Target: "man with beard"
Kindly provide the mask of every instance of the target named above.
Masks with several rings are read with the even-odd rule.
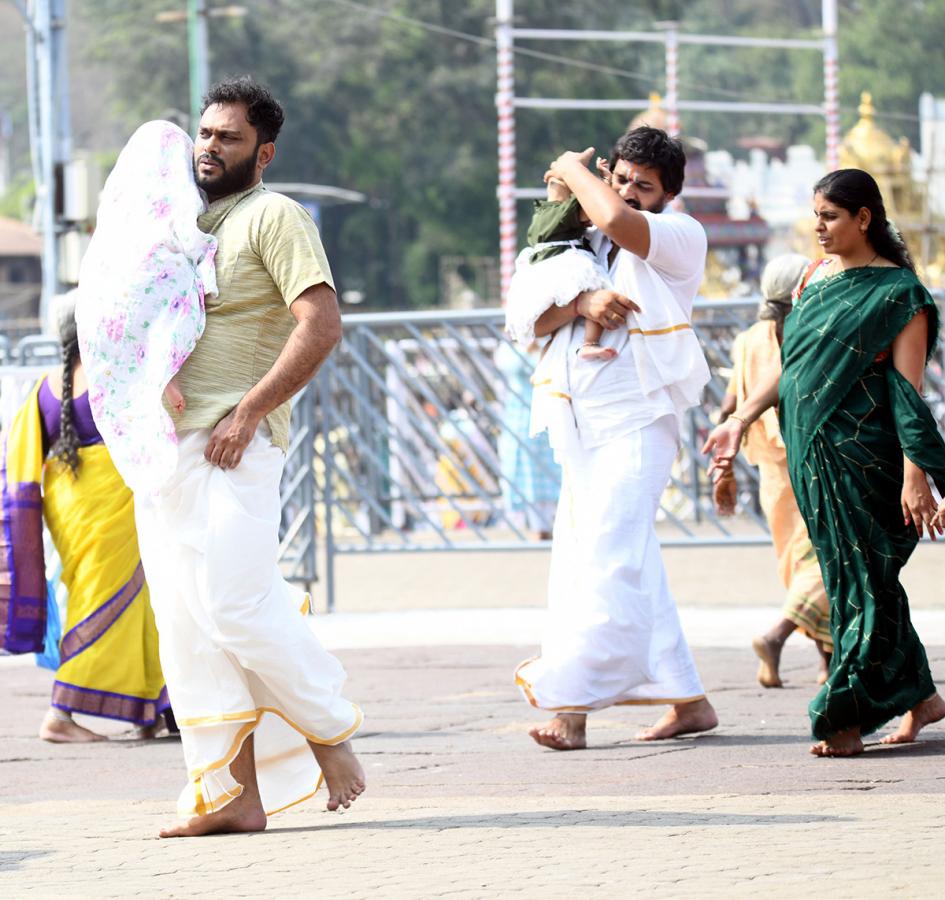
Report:
[[[189,780],[180,797],[177,810],[188,822],[161,832],[167,837],[264,830],[268,815],[311,796],[326,780],[329,810],[348,806],[364,790],[364,774],[346,740],[361,725],[361,711],[340,696],[345,674],[339,662],[322,648],[302,615],[310,599],[283,579],[277,565],[280,478],[288,443],[289,399],[310,380],[341,336],[340,318],[328,263],[312,218],[293,200],[265,189],[261,176],[273,159],[284,112],[269,91],[245,77],[214,85],[206,97],[194,150],[194,176],[210,202],[197,224],[217,238],[216,271],[219,295],[207,300],[205,332],[177,377],[186,407],[174,416],[179,444],[179,464],[171,481],[156,494],[136,497],[139,538],[160,636],[161,658],[180,727]]]
[[[535,399],[563,469],[563,486],[554,528],[547,623],[540,657],[520,664],[515,679],[531,705],[555,713],[550,722],[529,732],[537,743],[560,751],[586,748],[586,714],[612,705],[665,704],[671,707],[655,726],[638,733],[638,740],[655,740],[714,729],[718,717],[705,695],[680,625],[675,603],[669,591],[654,526],[656,513],[679,446],[679,418],[698,401],[710,373],[690,323],[692,305],[702,278],[706,252],[706,235],[695,219],[667,208],[683,184],[685,156],[680,142],[658,129],[642,126],[620,137],[609,161],[610,185],[587,169],[594,149],[559,155],[544,178],[564,183],[595,227],[589,241],[615,288],[542,298],[528,311],[508,313],[511,329],[519,338],[554,334],[545,362],[559,368],[536,386]],[[609,361],[586,361],[580,356],[586,319],[607,328],[602,344],[616,351]]]

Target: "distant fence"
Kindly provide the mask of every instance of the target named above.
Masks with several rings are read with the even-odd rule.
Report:
[[[336,558],[345,554],[535,550],[549,546],[532,532],[550,530],[552,511],[532,502],[502,458],[511,449],[543,477],[557,478],[556,466],[507,411],[528,403],[521,386],[509,375],[509,356],[531,365],[504,335],[502,310],[360,314],[345,317],[343,343],[293,404],[291,442],[282,484],[281,566],[287,577],[308,584],[317,579],[317,546],[324,546],[327,607],[334,608]],[[757,472],[739,457],[740,515],[723,520],[716,515],[700,449],[725,390],[731,366],[730,349],[734,336],[756,319],[757,298],[698,302],[693,321],[713,374],[701,405],[687,413],[681,432],[681,451],[661,503],[657,529],[666,545],[767,544],[767,527],[757,503]],[[28,338],[4,350],[12,364],[0,370],[5,376],[59,358],[54,342]],[[941,427],[945,425],[945,359],[940,349],[927,370],[926,396]]]
[[[510,445],[536,469],[549,466],[547,453],[523,431],[511,433],[505,405],[528,403],[496,356],[513,353],[530,366],[519,348],[507,347],[502,310],[352,315],[346,318],[344,343],[325,364],[310,390],[318,395],[300,401],[317,409],[316,495],[320,532],[324,535],[328,604],[334,604],[334,561],[339,554],[540,549],[549,545],[530,534],[510,508],[529,505],[499,449]],[[730,364],[729,350],[733,337],[756,317],[757,299],[699,304],[694,320],[713,373],[704,405],[687,413],[681,432],[682,448],[660,506],[661,540],[670,544],[767,543],[767,527],[757,508],[757,473],[739,459],[744,514],[737,519],[719,519],[713,506],[700,448],[711,423],[709,417],[724,395]],[[541,530],[550,531],[550,515]]]

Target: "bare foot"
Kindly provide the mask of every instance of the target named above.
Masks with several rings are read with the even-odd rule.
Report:
[[[859,727],[838,732],[827,739],[811,746],[810,751],[813,755],[821,757],[850,757],[864,753],[864,747],[861,737]]]
[[[831,651],[827,649],[821,641],[816,641],[820,662],[817,679],[817,684],[821,685],[825,684],[829,676],[829,668],[831,656]]]
[[[586,714],[560,714],[545,725],[532,727],[528,733],[536,743],[557,750],[573,750],[586,749]]]
[[[193,817],[185,824],[160,830],[160,838],[194,837],[212,834],[257,832],[265,830],[267,821],[258,793],[244,786],[243,793],[220,810],[209,814]]]
[[[335,811],[342,807],[347,809],[365,789],[365,774],[348,741],[334,746],[321,745],[309,742],[326,782],[329,792],[327,807],[328,811]]]
[[[57,717],[50,709],[44,718],[39,731],[39,737],[43,740],[55,743],[82,743],[108,741],[108,738],[81,726],[70,719],[64,719]]]
[[[937,693],[921,703],[905,714],[899,727],[895,733],[882,738],[880,742],[884,744],[894,744],[914,742],[922,728],[945,718],[945,700]]]
[[[186,402],[182,393],[176,383],[176,379],[172,379],[167,385],[164,390],[164,396],[168,403],[177,413],[183,413],[186,407]]]
[[[662,716],[654,726],[642,730],[635,735],[635,740],[647,741],[662,740],[686,734],[704,732],[715,728],[718,724],[718,718],[713,707],[705,697],[694,702],[676,704]]]
[[[266,827],[266,816],[259,794],[254,762],[254,735],[250,734],[244,742],[237,756],[230,765],[230,772],[236,781],[242,785],[242,793],[218,811],[191,818],[187,823],[160,830],[160,838],[194,837],[212,834],[254,832],[263,831]]]
[[[617,354],[612,348],[607,348],[601,347],[597,344],[584,344],[577,353],[581,359],[593,361],[607,361],[614,358]]]
[[[757,677],[758,683],[767,688],[778,688],[784,686],[779,674],[779,665],[782,645],[766,636],[760,636],[752,640],[752,647],[760,661]]]

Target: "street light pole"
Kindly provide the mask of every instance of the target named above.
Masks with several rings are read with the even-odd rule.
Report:
[[[202,101],[209,85],[209,71],[206,0],[187,0],[187,15],[188,49],[190,81],[190,131],[195,132],[200,117]]]
[[[157,13],[154,20],[160,23],[186,22],[188,48],[190,111],[190,131],[195,134],[200,116],[203,98],[208,89],[210,80],[207,21],[209,17],[238,18],[247,15],[246,7],[234,5],[219,7],[209,7],[206,0],[186,0],[185,10],[168,10]]]
[[[39,312],[42,328],[50,326],[52,318],[52,298],[62,290],[59,274],[59,242],[62,225],[56,210],[56,172],[71,156],[71,146],[68,95],[68,72],[65,34],[66,0],[34,0],[31,4],[16,2],[27,29],[27,71],[30,138],[39,226],[43,239],[42,268],[42,289]]]

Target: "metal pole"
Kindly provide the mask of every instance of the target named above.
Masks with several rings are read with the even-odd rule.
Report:
[[[840,123],[839,116],[838,75],[838,50],[837,37],[838,17],[836,0],[822,0],[822,18],[824,38],[824,114],[826,125],[826,161],[828,172],[839,168]]]
[[[199,121],[203,97],[207,91],[209,84],[209,72],[206,0],[187,0],[187,21],[190,88],[190,121],[191,131],[195,134]]]
[[[333,612],[335,607],[334,566],[335,546],[334,542],[332,509],[334,502],[333,484],[334,472],[333,450],[331,436],[333,419],[331,375],[334,363],[329,359],[325,363],[317,377],[321,410],[321,422],[323,441],[323,468],[324,476],[323,499],[325,514],[325,536],[326,558],[325,576],[326,590],[326,609],[328,613]]]
[[[34,8],[35,45],[37,56],[38,145],[35,149],[39,159],[40,180],[37,184],[37,198],[41,211],[40,217],[43,242],[42,271],[42,289],[39,314],[42,327],[47,328],[51,322],[52,299],[59,292],[58,239],[55,203],[55,164],[57,156],[56,97],[56,73],[58,68],[55,55],[59,45],[53,38],[53,15],[52,0],[36,0]]]
[[[305,434],[301,455],[302,464],[305,468],[305,476],[300,486],[302,501],[309,509],[305,522],[304,530],[307,547],[305,554],[304,570],[309,593],[314,598],[315,584],[318,580],[317,563],[316,489],[314,464],[315,460],[315,405],[317,401],[316,385],[309,383],[299,400],[302,405],[300,416]]]
[[[669,134],[674,137],[680,133],[680,125],[678,111],[678,22],[666,22],[665,27],[665,48],[666,92],[665,105],[667,116],[667,129]]]
[[[513,10],[513,0],[496,0],[497,91],[496,102],[498,117],[498,185],[501,303],[505,302],[514,270],[517,247],[517,227],[515,190],[516,172],[515,118],[514,95]]]
[[[69,93],[69,76],[66,34],[66,0],[52,0],[51,25],[51,42],[53,50],[53,74],[55,105],[55,162],[68,162],[72,157],[71,118],[71,107]]]

